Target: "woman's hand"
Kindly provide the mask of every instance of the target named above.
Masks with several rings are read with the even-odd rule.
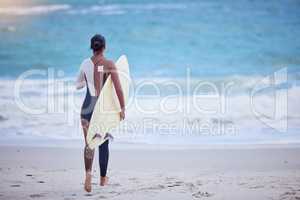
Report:
[[[121,121],[125,119],[125,108],[123,108],[120,113],[120,119]]]

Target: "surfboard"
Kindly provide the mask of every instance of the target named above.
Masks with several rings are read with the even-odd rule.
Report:
[[[106,136],[112,129],[117,127],[120,123],[121,119],[119,114],[121,110],[119,101],[110,75],[107,79],[104,85],[101,90],[100,94],[95,105],[93,113],[90,122],[87,135],[87,143],[89,148],[93,149],[98,146],[104,143],[108,139]],[[130,78],[129,70],[129,66],[126,55],[122,55],[115,64],[117,69],[120,82],[124,95],[125,105],[127,105],[129,96]]]

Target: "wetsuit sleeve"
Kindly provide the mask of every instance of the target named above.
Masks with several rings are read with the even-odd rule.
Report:
[[[82,69],[83,67],[83,62],[80,67],[80,68],[76,81],[76,89],[80,89],[84,87],[85,87],[86,81],[85,83],[84,73]]]
[[[117,94],[121,109],[124,109],[125,107],[124,96],[120,82],[118,72],[114,63],[112,62],[110,62],[109,67],[110,65],[109,73],[111,74],[111,78],[115,88],[116,92],[116,94]]]

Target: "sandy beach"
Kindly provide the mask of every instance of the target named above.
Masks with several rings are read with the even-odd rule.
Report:
[[[229,149],[158,149],[115,149],[112,145],[108,174],[110,178],[108,186],[100,187],[99,182],[98,158],[95,156],[94,165],[93,191],[88,194],[83,189],[84,168],[82,160],[82,151],[78,148],[21,147],[13,146],[8,147],[0,146],[0,176],[1,180],[0,187],[0,199],[61,199],[65,200],[80,199],[176,199],[180,200],[203,199],[300,199],[300,148],[281,148]]]
[[[106,1],[102,0],[0,0],[0,184],[0,200],[207,200],[300,200],[300,0],[253,1],[203,0],[199,1],[187,0],[125,0]],[[100,176],[97,150],[94,160],[92,174],[92,192],[88,193],[84,191],[85,171],[83,149],[86,141],[91,147],[90,135],[86,133],[110,133],[114,138],[109,146],[108,185],[100,187]],[[102,150],[102,174],[106,173],[107,145]],[[86,150],[86,169],[90,172],[91,164]]]

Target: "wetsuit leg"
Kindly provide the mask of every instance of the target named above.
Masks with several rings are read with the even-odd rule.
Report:
[[[99,146],[99,159],[100,173],[101,177],[105,177],[106,176],[108,163],[109,157],[109,142],[108,140],[103,143],[103,144]]]

